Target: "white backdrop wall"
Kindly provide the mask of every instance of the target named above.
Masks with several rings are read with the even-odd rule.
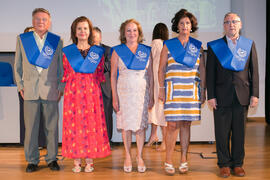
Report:
[[[223,15],[230,10],[231,5],[230,0],[75,0],[17,0],[0,0],[0,22],[1,26],[0,31],[0,51],[14,51],[15,47],[16,35],[22,33],[26,26],[31,26],[32,20],[31,13],[34,8],[43,7],[47,9],[51,12],[52,20],[52,26],[51,31],[60,35],[64,40],[64,44],[66,45],[70,44],[70,27],[73,20],[79,16],[86,16],[92,21],[94,26],[100,27],[103,32],[103,42],[111,46],[119,44],[119,33],[118,31],[121,23],[130,18],[135,18],[141,23],[145,37],[145,43],[150,45],[152,37],[152,31],[156,23],[163,22],[171,29],[171,20],[176,12],[183,8],[185,8],[194,13],[198,20],[199,24],[199,31],[194,35],[204,43],[204,48],[207,41],[214,39],[220,36],[223,33],[222,24]]]

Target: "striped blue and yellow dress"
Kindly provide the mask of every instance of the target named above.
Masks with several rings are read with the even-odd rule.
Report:
[[[188,67],[175,61],[169,52],[168,54],[168,60],[165,78],[166,98],[164,108],[164,112],[166,121],[193,121],[201,119],[201,113],[200,92],[200,79],[199,68],[200,58],[198,58],[196,63],[193,68]]]

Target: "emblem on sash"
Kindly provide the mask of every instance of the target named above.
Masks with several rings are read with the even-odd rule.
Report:
[[[147,55],[145,52],[139,51],[138,52],[136,55],[136,59],[137,58],[141,61],[146,61],[146,59],[144,59],[148,56]]]
[[[192,44],[190,44],[189,48],[192,53],[197,53],[198,50],[196,46]]]
[[[99,55],[98,54],[94,52],[90,52],[89,56],[87,58],[91,61],[89,62],[96,63],[97,63],[98,58],[99,60]]]
[[[53,54],[54,50],[48,46],[47,47],[46,45],[45,50],[46,55],[51,56]]]
[[[193,44],[191,42],[188,48],[190,49],[187,51],[188,53],[189,54],[192,56],[197,57],[198,48]]]
[[[247,51],[246,51],[243,49],[239,48],[237,51],[238,57],[239,55],[242,59],[243,58],[247,55]]]
[[[53,49],[48,46],[45,46],[44,51],[40,53],[42,53],[44,58],[49,59],[51,59],[51,57],[49,56],[53,55],[54,51]]]

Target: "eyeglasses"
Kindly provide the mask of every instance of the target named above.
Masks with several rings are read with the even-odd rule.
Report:
[[[234,20],[230,21],[225,21],[224,24],[229,25],[234,24],[234,25],[238,23],[239,22],[241,21],[239,20]]]

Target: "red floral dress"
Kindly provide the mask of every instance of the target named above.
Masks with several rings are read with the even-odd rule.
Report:
[[[106,81],[103,73],[104,57],[102,59],[94,73],[76,73],[72,68],[64,54],[63,59],[64,75],[62,81],[66,83],[64,94],[63,122],[62,151],[62,156],[73,159],[78,158],[100,158],[108,156],[111,152],[107,135],[106,125],[104,112],[102,94],[100,86],[100,83]],[[85,57],[90,49],[81,51],[81,54]]]

